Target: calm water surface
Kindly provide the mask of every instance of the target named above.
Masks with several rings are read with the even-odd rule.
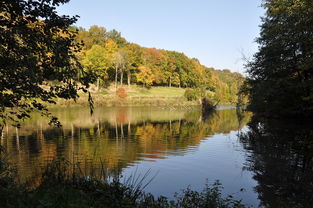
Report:
[[[270,195],[264,198],[264,193],[259,189],[262,185],[262,181],[257,178],[259,172],[255,168],[257,154],[249,137],[252,128],[247,126],[250,116],[246,114],[242,114],[238,117],[235,109],[220,109],[208,116],[203,116],[198,108],[188,109],[178,109],[151,107],[144,107],[121,108],[109,107],[96,109],[94,115],[90,116],[88,109],[80,107],[72,107],[53,110],[54,114],[61,120],[63,128],[54,128],[46,124],[47,120],[35,114],[32,119],[25,122],[19,130],[13,127],[7,127],[1,140],[1,144],[6,148],[11,160],[17,167],[22,181],[34,176],[51,161],[57,158],[63,157],[73,162],[79,162],[85,171],[99,171],[101,164],[105,164],[108,173],[121,173],[125,178],[135,174],[140,177],[150,170],[150,176],[155,178],[145,190],[156,195],[164,195],[171,198],[174,193],[189,186],[196,190],[201,190],[206,182],[211,183],[218,179],[224,185],[223,195],[235,194],[236,199],[243,198],[243,202],[254,207],[266,206],[266,200],[270,201],[274,198]],[[243,188],[245,192],[239,192]]]

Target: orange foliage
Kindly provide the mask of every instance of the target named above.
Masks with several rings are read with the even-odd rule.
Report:
[[[128,96],[127,93],[126,89],[122,87],[121,87],[117,89],[116,92],[117,96],[120,98],[124,99]]]

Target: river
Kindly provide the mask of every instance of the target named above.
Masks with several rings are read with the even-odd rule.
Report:
[[[254,139],[258,136],[252,134],[265,127],[252,127],[262,124],[251,121],[251,113],[238,113],[234,108],[220,108],[215,112],[206,116],[202,114],[199,108],[125,107],[105,107],[95,109],[94,115],[90,115],[89,110],[83,107],[63,107],[50,111],[59,118],[62,124],[61,128],[52,127],[48,125],[48,120],[36,114],[22,124],[21,128],[5,127],[1,140],[1,145],[5,147],[11,161],[17,168],[21,181],[35,180],[47,164],[58,158],[63,158],[74,163],[78,163],[85,174],[94,174],[105,169],[108,175],[119,174],[125,179],[131,176],[142,177],[148,172],[147,180],[154,178],[144,190],[157,196],[162,195],[172,198],[175,193],[188,186],[196,190],[201,190],[206,183],[213,184],[217,179],[221,182],[224,188],[222,192],[223,196],[233,195],[237,199],[242,199],[244,204],[254,207],[262,206],[267,207],[275,207],[289,192],[284,190],[283,194],[276,196],[278,189],[275,183],[284,174],[290,174],[287,156],[296,155],[290,146],[287,152],[276,152],[275,146],[280,150],[285,144],[281,139],[279,144],[270,144]],[[312,170],[312,154],[308,159],[306,169]],[[307,187],[307,191],[312,191],[312,184]],[[266,176],[271,167],[274,172]],[[297,177],[305,177],[297,172]],[[284,168],[281,174],[277,173]],[[308,180],[312,183],[312,177]]]

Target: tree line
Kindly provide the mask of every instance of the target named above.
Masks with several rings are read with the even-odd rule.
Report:
[[[149,48],[143,47],[137,44],[129,42],[116,30],[107,31],[106,28],[94,25],[87,30],[81,27],[73,27],[70,29],[77,32],[76,42],[82,44],[82,50],[77,55],[86,72],[92,72],[97,74],[97,88],[108,86],[110,83],[114,83],[115,87],[125,84],[129,85],[134,84],[141,85],[145,87],[157,86],[161,86],[203,89],[207,91],[210,96],[215,99],[235,103],[237,99],[236,95],[241,84],[244,78],[240,73],[233,73],[228,70],[217,70],[204,66],[195,58],[189,58],[183,53],[161,49]]]

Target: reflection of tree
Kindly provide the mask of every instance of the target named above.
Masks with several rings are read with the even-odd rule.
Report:
[[[62,129],[58,129],[47,126],[43,126],[41,121],[30,121],[25,127],[20,129],[19,135],[20,139],[20,147],[17,149],[15,136],[15,132],[8,132],[5,136],[11,136],[6,139],[8,152],[13,156],[12,159],[18,165],[24,176],[28,176],[32,175],[33,167],[40,165],[44,166],[47,162],[52,160],[57,157],[63,156],[74,162],[80,162],[83,169],[90,171],[90,167],[95,163],[99,164],[100,157],[105,164],[109,171],[120,171],[124,168],[138,161],[145,159],[162,159],[172,154],[177,155],[182,155],[198,146],[202,140],[206,139],[209,135],[213,135],[219,133],[228,133],[239,128],[235,110],[225,110],[217,111],[203,122],[200,111],[179,111],[175,114],[173,111],[159,110],[140,111],[138,116],[137,111],[122,108],[111,111],[98,114],[96,118],[92,118],[76,116],[83,112],[77,111],[72,111],[74,115],[63,112],[58,114],[71,119],[73,123],[66,122]],[[59,116],[61,120],[65,120],[64,117]],[[83,118],[78,123],[77,118]],[[159,111],[160,115],[153,115]],[[18,151],[19,158],[16,156]]]
[[[262,204],[266,207],[312,207],[313,201],[313,131],[312,126],[306,125],[311,122],[304,122],[295,121],[283,122],[264,120],[261,121],[255,118],[249,124],[249,130],[240,137],[245,148],[251,152],[249,156],[249,162],[246,167],[254,172],[254,177],[259,183],[256,189]]]

